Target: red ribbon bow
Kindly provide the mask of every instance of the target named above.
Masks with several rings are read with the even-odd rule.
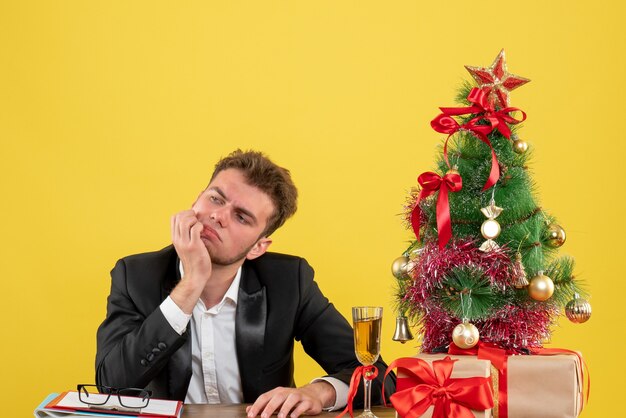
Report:
[[[492,164],[490,174],[483,188],[484,191],[493,186],[499,180],[499,168],[496,154],[487,135],[496,129],[509,140],[512,132],[507,124],[516,124],[526,120],[526,114],[518,108],[508,107],[496,111],[493,104],[489,103],[487,93],[479,88],[473,88],[466,99],[474,105],[467,107],[439,108],[443,112],[431,121],[431,125],[434,130],[438,132],[448,134],[447,138],[444,145],[444,159],[450,168],[447,153],[447,144],[449,139],[452,135],[460,130],[467,130],[480,140],[490,147],[492,158]],[[461,125],[452,117],[467,114],[478,114],[465,124]],[[522,113],[522,119],[518,120],[510,116],[510,112],[519,111]],[[489,124],[481,124],[480,121],[485,121]]]
[[[418,358],[401,358],[394,361],[390,364],[386,372],[385,377],[395,368],[402,369],[419,382],[416,386],[396,392],[391,398],[391,402],[399,415],[405,418],[412,418],[421,416],[430,406],[434,405],[432,418],[473,418],[474,416],[470,409],[483,410],[493,407],[493,400],[491,382],[490,377],[450,378],[455,360],[447,357],[442,360],[435,360],[432,364],[432,369],[426,361]]]
[[[339,418],[348,413],[353,418],[353,401],[356,395],[361,379],[371,380],[375,379],[378,375],[378,369],[373,365],[366,366],[360,366],[355,369],[351,378],[346,408],[335,418]],[[384,386],[383,388],[383,397],[384,395]]]
[[[424,172],[418,178],[418,182],[422,187],[411,215],[411,222],[413,229],[418,241],[420,240],[420,227],[421,209],[419,204],[421,200],[439,191],[436,210],[437,216],[437,226],[439,241],[439,249],[443,248],[451,238],[452,234],[449,204],[448,191],[456,192],[462,189],[462,178],[457,172],[449,172],[442,177],[436,173],[432,172]]]

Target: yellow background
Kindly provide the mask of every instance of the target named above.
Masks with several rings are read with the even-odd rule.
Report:
[[[626,366],[623,358],[626,287],[623,270],[624,234],[624,143],[625,7],[621,1],[432,2],[414,1],[50,1],[3,1],[0,5],[0,168],[2,236],[0,276],[2,280],[0,389],[2,416],[27,417],[46,394],[94,381],[95,330],[104,317],[110,270],[119,257],[168,245],[169,215],[188,207],[207,182],[215,161],[237,147],[261,149],[291,170],[301,193],[299,212],[274,238],[273,250],[304,255],[316,269],[320,286],[346,317],[352,305],[380,304],[385,307],[383,354],[387,360],[416,353],[415,345],[391,342],[393,329],[391,261],[405,249],[410,233],[402,228],[399,215],[406,195],[419,173],[433,168],[437,145],[443,138],[428,126],[440,106],[450,106],[460,81],[470,79],[462,65],[488,66],[504,46],[510,71],[534,80],[512,93],[512,103],[529,114],[521,134],[535,153],[533,168],[541,205],[558,218],[569,234],[563,252],[576,257],[579,276],[586,280],[592,294],[593,318],[584,326],[561,321],[551,345],[581,350],[588,362],[593,380],[591,402],[583,417],[606,417],[619,408]],[[299,351],[296,381],[304,383],[321,371]]]

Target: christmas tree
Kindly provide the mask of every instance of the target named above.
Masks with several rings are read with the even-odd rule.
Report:
[[[592,312],[579,281],[573,274],[574,259],[556,254],[565,241],[565,233],[554,217],[538,204],[528,163],[531,155],[527,143],[518,136],[521,122],[527,118],[524,112],[509,105],[510,92],[531,80],[508,73],[503,49],[489,68],[465,66],[476,82],[463,84],[457,97],[462,106],[441,108],[441,113],[430,123],[434,130],[448,135],[437,160],[437,172],[424,172],[418,178],[419,186],[410,192],[405,211],[406,226],[414,232],[415,238],[402,256],[393,262],[392,270],[397,279],[397,310],[417,326],[422,338],[422,351],[429,352],[448,346],[452,340],[459,348],[472,348],[479,340],[520,354],[541,347],[563,309],[572,322],[585,322]]]

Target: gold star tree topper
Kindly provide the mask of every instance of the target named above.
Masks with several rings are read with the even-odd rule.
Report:
[[[495,59],[491,66],[487,68],[479,67],[465,66],[480,87],[489,94],[489,100],[492,104],[497,105],[502,108],[509,106],[509,92],[525,84],[531,80],[512,74],[507,71],[504,48],[502,49]]]

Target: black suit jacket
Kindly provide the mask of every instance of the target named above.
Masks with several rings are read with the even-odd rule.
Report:
[[[251,403],[261,394],[278,386],[295,386],[293,375],[293,351],[294,339],[302,342],[305,351],[320,364],[327,374],[348,384],[353,371],[359,364],[355,357],[352,328],[322,293],[313,279],[314,271],[303,258],[274,253],[267,253],[254,260],[246,260],[243,265],[236,312],[236,345],[244,402]],[[139,387],[153,390],[153,397],[184,400],[191,377],[191,339],[189,327],[183,336],[174,331],[158,308],[180,279],[177,255],[172,245],[160,251],[129,256],[118,261],[111,273],[111,291],[107,301],[107,314],[97,333],[96,380],[98,384],[116,387]],[[381,358],[376,364],[379,370],[379,378],[372,384],[373,403],[380,402],[381,382],[386,366]],[[395,375],[386,383],[386,397],[395,390]],[[357,399],[357,405],[362,399],[362,389]]]

